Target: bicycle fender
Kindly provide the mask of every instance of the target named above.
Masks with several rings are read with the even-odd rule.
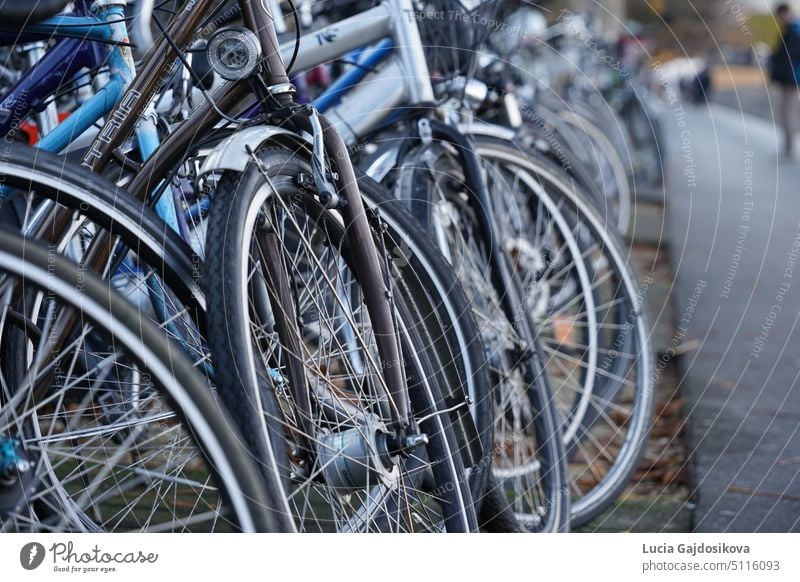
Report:
[[[311,135],[297,133],[285,128],[274,126],[262,125],[239,130],[226,138],[211,151],[202,164],[199,174],[203,175],[217,171],[228,170],[240,172],[244,171],[250,160],[249,151],[256,151],[264,144],[272,142],[293,147],[311,147]]]

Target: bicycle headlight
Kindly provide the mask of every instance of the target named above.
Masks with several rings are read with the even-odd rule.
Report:
[[[212,69],[224,79],[231,81],[241,80],[251,76],[257,67],[261,54],[261,48],[259,39],[253,32],[246,28],[238,26],[222,28],[211,36],[207,46],[208,59]]]

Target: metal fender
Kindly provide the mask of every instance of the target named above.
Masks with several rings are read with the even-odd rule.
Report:
[[[298,146],[311,146],[311,135],[297,133],[281,127],[261,125],[242,129],[232,134],[215,147],[205,159],[200,170],[200,175],[222,170],[244,171],[250,160],[248,150],[257,150],[266,143],[273,142]]]

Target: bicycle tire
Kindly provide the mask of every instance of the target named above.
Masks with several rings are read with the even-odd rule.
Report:
[[[339,223],[313,199],[310,192],[297,196],[297,177],[302,173],[310,174],[310,166],[303,161],[304,150],[294,151],[272,146],[259,153],[260,163],[251,162],[244,173],[226,172],[220,179],[209,219],[207,246],[208,254],[207,294],[209,305],[209,341],[220,365],[221,382],[253,383],[253,378],[265,372],[254,369],[255,359],[250,346],[251,338],[249,327],[250,309],[245,282],[249,280],[249,245],[246,241],[254,239],[251,231],[257,214],[268,197],[272,185],[266,185],[261,168],[270,173],[270,184],[276,184],[273,196],[292,196],[292,211],[297,206],[312,226],[322,225],[327,233]],[[468,531],[474,529],[476,522],[469,488],[464,482],[465,472],[448,416],[435,411],[442,410],[443,398],[436,383],[417,376],[416,382],[429,392],[423,403],[415,402],[415,411],[428,410],[426,422],[430,441],[425,448],[436,483],[435,495],[442,498],[441,507],[447,531]],[[285,296],[281,302],[275,302],[276,292],[269,291],[275,320],[288,318],[280,313],[285,307]],[[334,237],[333,242],[346,263],[346,240]],[[278,327],[282,346],[290,345],[292,339]],[[288,349],[286,370],[291,370],[292,350]],[[336,477],[328,473],[326,477],[331,488]],[[354,515],[348,515],[344,525],[349,528]],[[402,529],[410,524],[388,524]],[[361,519],[360,508],[354,512],[356,519]],[[302,420],[304,412],[301,408],[300,413],[292,411]],[[277,280],[282,276],[278,273],[268,277]],[[379,523],[386,524],[385,516],[380,515]],[[414,325],[404,327],[405,331],[413,331]],[[316,428],[319,419],[314,419],[312,430]],[[233,344],[245,349],[229,349]],[[424,346],[416,354],[424,356]],[[293,378],[303,377],[300,373],[294,373]],[[295,402],[295,410],[303,403]],[[406,353],[406,359],[414,355]]]
[[[495,488],[486,494],[494,498],[493,507],[501,506],[498,497],[511,497],[504,500],[516,519],[528,530],[545,532],[562,531],[568,526],[568,501],[565,497],[564,454],[561,444],[553,404],[553,399],[536,338],[518,337],[502,344],[535,346],[514,356],[499,344],[488,349],[490,361],[494,362],[497,376],[493,381],[497,409],[493,455]],[[463,184],[463,177],[459,175],[457,166],[449,166],[445,169],[431,167],[430,149],[422,148],[416,153],[411,152],[403,159],[396,185],[397,195],[410,209],[424,229],[436,230],[433,214],[437,196],[430,189],[439,176],[455,185]],[[475,305],[483,302],[477,295],[473,295],[473,307],[491,333],[501,333],[487,322],[505,320],[498,290],[494,290],[495,299],[489,302],[491,313]],[[535,442],[536,458],[525,455],[523,460],[506,458],[505,450],[514,449],[516,441]],[[521,383],[529,388],[522,394],[514,395],[512,377],[516,377],[516,371],[521,371]],[[523,429],[519,432],[506,424],[505,418],[522,416]],[[462,279],[462,286],[475,292],[472,286],[482,275]],[[441,250],[453,249],[459,244],[448,239],[440,241]],[[516,317],[528,317],[528,310],[519,306],[513,310]],[[517,334],[517,324],[503,326],[507,333]],[[479,268],[484,276],[490,267],[481,261]],[[503,522],[505,510],[495,517],[496,525]],[[467,276],[465,269],[457,269],[460,276]],[[500,402],[510,407],[506,410],[499,408]],[[426,178],[428,170],[435,175],[430,179]],[[457,231],[469,230],[462,227],[453,227]],[[485,247],[485,240],[477,243]],[[484,247],[484,255],[490,251]]]
[[[574,218],[583,222],[585,228],[591,229],[591,244],[601,247],[622,290],[626,303],[620,313],[634,320],[630,327],[635,333],[625,333],[623,339],[636,343],[630,351],[635,355],[636,370],[631,372],[635,377],[632,388],[634,401],[627,425],[629,432],[624,433],[624,442],[610,469],[590,492],[572,501],[572,527],[584,525],[607,508],[626,486],[640,459],[649,433],[654,405],[654,393],[652,371],[653,359],[649,325],[642,301],[643,297],[636,277],[625,259],[627,255],[618,236],[608,229],[592,203],[564,178],[561,171],[501,140],[485,137],[476,137],[476,148],[482,158],[495,159],[514,165],[529,172],[548,185],[545,189],[549,196],[556,197],[573,210]],[[603,405],[597,403],[597,415],[603,411]],[[604,390],[606,394],[614,391],[608,385]],[[615,379],[606,374],[609,383]],[[621,361],[617,358],[611,365]]]
[[[25,193],[29,192],[58,204],[60,208],[76,211],[90,220],[94,225],[119,238],[124,246],[135,251],[142,261],[157,274],[179,301],[202,334],[205,329],[205,294],[201,283],[205,271],[203,262],[196,252],[159,218],[152,209],[144,205],[111,181],[59,156],[17,144],[10,144],[5,152],[0,174],[6,187]],[[223,391],[220,396],[239,421],[246,441],[261,432],[261,425],[251,411],[242,407],[242,401]],[[261,440],[253,440],[247,444],[252,453],[250,461],[261,469],[264,480],[272,479],[275,465]],[[6,219],[14,219],[13,206],[15,198],[12,194],[1,207]],[[290,523],[284,522],[281,529],[290,529]]]
[[[29,286],[44,290],[70,307],[80,310],[81,316],[114,341],[114,345],[127,350],[132,360],[149,373],[173,405],[178,416],[190,427],[189,431],[198,442],[210,470],[215,474],[217,486],[230,498],[237,522],[243,531],[277,531],[278,527],[275,517],[268,509],[270,505],[260,478],[252,468],[241,438],[234,430],[232,421],[213,398],[205,382],[188,361],[165,338],[162,331],[142,319],[137,310],[121,297],[109,289],[108,284],[92,274],[82,270],[65,258],[2,227],[0,231],[0,270],[7,278],[17,278]]]

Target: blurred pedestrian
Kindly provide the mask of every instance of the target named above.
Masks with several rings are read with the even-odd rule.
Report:
[[[784,133],[784,153],[788,156],[793,155],[795,138],[798,96],[798,82],[800,70],[800,24],[795,19],[789,4],[779,4],[775,10],[775,18],[781,29],[781,38],[771,57],[770,72],[772,80],[778,85],[780,93],[780,120]]]
[[[701,71],[696,75],[695,82],[694,101],[697,105],[711,100],[712,84],[712,74],[710,64],[706,63]]]

